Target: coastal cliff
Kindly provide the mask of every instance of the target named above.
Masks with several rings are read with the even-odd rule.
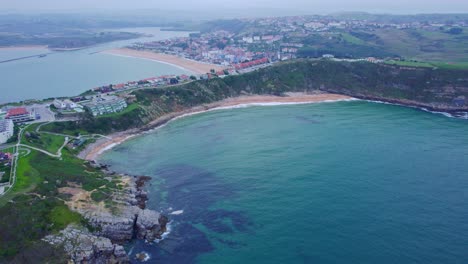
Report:
[[[76,224],[71,224],[57,234],[48,236],[42,239],[53,246],[63,248],[74,263],[126,263],[130,261],[122,245],[133,239],[141,239],[150,242],[160,239],[166,228],[169,218],[157,212],[146,208],[147,193],[143,190],[144,184],[150,178],[146,177],[134,177],[126,175],[118,175],[108,170],[107,166],[91,162],[92,166],[102,169],[110,177],[119,179],[122,184],[118,191],[114,191],[105,201],[96,202],[90,199],[92,194],[84,190],[80,186],[64,187],[59,189],[60,193],[69,195],[70,199],[66,203],[69,208],[83,216],[87,224],[87,228]]]
[[[94,118],[88,115],[76,122],[63,122],[49,125],[44,127],[53,132],[71,131],[83,129],[93,133],[102,133],[106,134],[141,127],[162,116],[230,98],[246,95],[271,95],[282,96],[289,92],[302,92],[309,93],[318,91],[341,94],[357,98],[395,103],[455,114],[468,111],[468,70],[411,67],[363,62],[341,62],[325,60],[295,60],[260,69],[250,73],[222,78],[215,78],[208,80],[200,80],[181,85],[159,89],[146,89],[134,91],[137,107],[118,116],[114,116]]]

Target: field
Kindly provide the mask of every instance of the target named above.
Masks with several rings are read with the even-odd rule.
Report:
[[[29,146],[38,148],[46,151],[55,155],[59,149],[65,141],[65,137],[61,136],[44,133],[36,132],[36,128],[37,128],[39,124],[34,124],[27,127],[22,135],[21,143]]]
[[[464,62],[456,63],[432,62],[412,61],[406,61],[388,60],[390,61],[385,61],[385,63],[395,65],[405,66],[412,67],[421,67],[432,68],[453,69],[468,69],[468,63],[462,63]]]
[[[468,47],[466,44],[468,41],[468,29],[458,35],[454,35],[439,31],[416,30],[379,29],[371,33],[377,37],[376,41],[371,41],[372,44],[378,45],[390,52],[395,53],[409,60],[440,62],[444,62],[448,63],[452,62],[461,63],[468,63]]]

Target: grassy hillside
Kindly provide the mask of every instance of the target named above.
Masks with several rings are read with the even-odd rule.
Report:
[[[338,57],[353,58],[371,57],[386,58],[393,58],[397,57],[406,60],[413,60],[427,62],[455,64],[462,64],[468,62],[468,49],[466,44],[468,40],[468,30],[464,29],[459,33],[455,34],[451,34],[449,29],[430,30],[418,29],[408,29],[378,28],[380,29],[364,30],[338,31],[312,34],[305,39],[297,38],[295,41],[305,44],[304,48],[300,49],[298,55],[300,57],[319,57],[325,54],[333,54]]]
[[[463,98],[468,98],[468,70],[426,67],[411,67],[398,65],[378,64],[363,62],[338,62],[323,60],[299,60],[291,62],[283,63],[243,75],[197,81],[174,87],[141,90],[135,91],[138,106],[121,114],[97,118],[88,115],[78,122],[51,123],[42,129],[57,132],[77,133],[84,129],[94,133],[108,133],[141,126],[165,114],[245,94],[264,94],[281,95],[286,92],[320,90],[344,94],[361,98],[377,99],[417,105],[435,109],[448,111],[468,107]]]
[[[62,263],[65,258],[63,252],[44,243],[39,240],[47,235],[61,230],[71,223],[87,225],[87,223],[80,214],[71,211],[65,204],[69,197],[59,192],[59,188],[74,185],[82,186],[83,190],[102,192],[116,188],[116,183],[105,179],[105,175],[99,170],[92,167],[83,161],[76,158],[65,148],[62,159],[53,158],[34,150],[21,156],[19,160],[17,171],[17,180],[12,191],[0,198],[0,221],[3,225],[0,229],[0,264],[4,261],[18,261],[15,263],[25,263],[24,259],[37,259],[38,263]]]

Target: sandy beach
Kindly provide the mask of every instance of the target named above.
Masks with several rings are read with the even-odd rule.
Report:
[[[354,98],[348,96],[335,94],[323,93],[314,94],[296,93],[288,93],[287,96],[257,95],[236,97],[217,102],[196,107],[179,112],[172,113],[158,118],[141,128],[128,130],[123,132],[119,132],[100,139],[97,141],[89,145],[80,153],[79,157],[86,160],[96,160],[102,153],[127,140],[148,131],[162,126],[171,121],[182,117],[196,114],[218,109],[231,108],[245,106],[265,105],[288,104],[302,104],[324,102],[355,100]]]
[[[42,49],[48,49],[48,46],[46,45],[27,45],[23,46],[0,46],[0,50],[25,50]]]
[[[141,51],[125,48],[121,48],[119,49],[115,49],[104,51],[104,53],[115,55],[132,57],[137,58],[142,58],[156,61],[173,65],[187,70],[197,74],[202,74],[210,72],[211,69],[215,69],[216,71],[224,69],[224,68],[218,65],[211,64],[194,61],[172,55],[147,51]]]

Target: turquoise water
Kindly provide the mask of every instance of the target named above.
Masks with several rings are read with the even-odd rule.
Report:
[[[253,107],[209,112],[177,120],[160,129],[122,144],[102,156],[101,161],[112,165],[113,170],[139,175],[152,175],[149,207],[169,213],[174,210],[185,210],[182,215],[172,215],[171,233],[158,245],[149,245],[140,241],[128,247],[133,255],[142,251],[149,252],[155,263],[466,263],[468,257],[468,122],[403,107],[357,101],[303,105]]]
[[[136,80],[156,76],[171,74],[188,74],[188,72],[177,67],[153,61],[136,58],[122,57],[98,52],[109,49],[123,47],[135,42],[142,42],[165,39],[174,37],[187,36],[188,32],[175,32],[161,31],[157,28],[126,28],[119,31],[148,33],[154,36],[130,40],[112,42],[77,51],[63,52],[53,52],[42,58],[37,57],[4,63],[0,63],[1,96],[0,103],[12,102],[29,99],[42,99],[52,97],[73,96],[98,86]],[[0,50],[0,61],[51,52],[48,49]]]

